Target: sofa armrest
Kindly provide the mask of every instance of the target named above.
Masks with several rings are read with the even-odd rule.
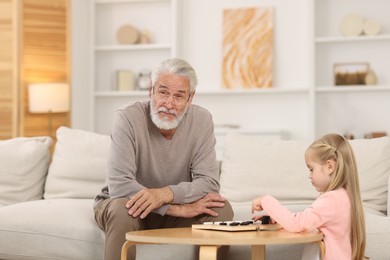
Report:
[[[387,200],[387,216],[390,217],[390,178],[389,176],[388,182],[388,186],[387,195],[388,195]]]

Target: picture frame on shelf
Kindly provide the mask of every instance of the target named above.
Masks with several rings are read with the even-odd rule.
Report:
[[[365,62],[358,62],[354,63],[335,63],[333,67],[334,77],[334,86],[356,85],[364,85],[366,84],[365,79],[370,70],[370,66],[369,63]]]

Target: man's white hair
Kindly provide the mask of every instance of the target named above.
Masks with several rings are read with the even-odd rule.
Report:
[[[189,63],[182,59],[177,58],[173,58],[165,60],[156,67],[153,71],[151,75],[151,83],[153,88],[162,73],[166,73],[173,74],[187,78],[190,82],[190,93],[194,92],[198,83],[197,76],[195,71],[191,65]]]

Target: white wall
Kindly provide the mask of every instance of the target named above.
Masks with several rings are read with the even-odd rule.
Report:
[[[258,128],[266,130],[275,129],[286,130],[291,138],[297,138],[301,139],[310,138],[308,91],[297,92],[292,94],[277,94],[261,95],[249,92],[235,95],[217,94],[208,94],[203,92],[220,90],[222,22],[222,9],[231,7],[274,6],[275,23],[274,38],[275,45],[274,54],[274,88],[283,90],[309,88],[311,70],[310,66],[312,57],[310,51],[311,38],[310,33],[312,21],[306,0],[289,1],[285,0],[211,0],[178,0],[178,31],[177,54],[191,63],[197,71],[199,80],[198,93],[194,102],[208,108],[212,113],[217,124],[238,124],[245,128]],[[91,117],[89,113],[91,97],[89,82],[90,38],[89,21],[89,1],[82,1],[72,0],[72,41],[73,51],[72,55],[73,91],[72,127],[89,130]]]
[[[71,61],[72,85],[72,98],[71,121],[72,127],[80,129],[89,130],[91,117],[90,113],[91,99],[90,82],[89,84],[90,72],[90,50],[91,46],[89,25],[90,25],[89,1],[72,0],[71,3],[71,31],[72,29],[71,41],[72,49],[71,47],[72,57]]]
[[[275,56],[274,63],[274,88],[290,88],[308,86],[309,82],[308,74],[311,57],[308,50],[311,43],[310,32],[311,28],[310,13],[308,9],[307,0],[296,0],[292,1],[282,0],[243,0],[239,1],[235,0],[215,0],[211,1],[207,0],[186,0],[182,1],[178,1],[178,56],[182,57],[189,61],[196,69],[199,77],[199,90],[220,89],[222,33],[222,9],[232,7],[270,6],[274,7],[274,16],[275,20],[274,39],[275,47],[274,52]]]
[[[308,93],[290,94],[259,95],[251,92],[231,95],[220,95],[200,93],[204,91],[217,90],[221,89],[222,31],[222,12],[224,8],[260,6],[274,6],[275,27],[274,32],[274,89],[294,89],[309,88],[310,77],[308,76],[312,57],[309,50],[312,39],[310,34],[311,26],[309,5],[306,0],[287,1],[283,0],[251,0],[244,1],[224,0],[188,0],[186,1],[178,1],[178,55],[191,63],[197,71],[199,80],[198,93],[193,103],[199,104],[209,109],[213,115],[215,124],[235,124],[247,129],[274,130],[283,130],[288,132],[289,137],[302,139],[311,138],[310,131]]]

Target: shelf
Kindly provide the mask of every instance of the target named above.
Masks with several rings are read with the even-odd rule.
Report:
[[[244,94],[242,95],[251,94],[249,95],[256,94],[254,95],[279,94],[300,93],[304,93],[308,92],[308,88],[292,88],[288,89],[276,88],[265,88],[263,89],[231,89],[205,90],[199,90],[195,93],[198,95],[231,95]]]
[[[388,121],[381,119],[388,118],[390,90],[390,77],[388,72],[390,57],[390,31],[388,30],[390,23],[388,12],[390,1],[384,0],[375,0],[371,1],[361,0],[352,1],[348,0],[312,0],[314,13],[313,40],[313,69],[314,73],[313,82],[313,94],[312,106],[314,111],[311,115],[314,135],[318,137],[331,132],[344,133],[351,133],[357,138],[363,138],[365,133],[381,130],[389,131],[390,125]],[[334,64],[363,63],[368,63],[377,77],[378,85],[334,85]],[[356,14],[363,18],[364,23],[372,19],[380,23],[381,29],[378,35],[369,35],[363,34],[352,36],[344,36],[340,27],[344,19],[350,14]],[[354,77],[353,72],[346,69],[344,75],[349,80]],[[358,30],[364,31],[364,26]]]
[[[106,4],[123,3],[129,3],[146,2],[166,2],[170,0],[95,0],[95,3],[98,4]]]
[[[103,91],[95,92],[95,97],[105,98],[112,97],[112,98],[117,97],[144,97],[148,96],[149,91],[145,91],[138,90],[134,91]]]
[[[300,89],[272,89],[250,90],[216,90],[204,91],[206,90],[197,91],[196,95],[200,96],[215,95],[215,96],[222,95],[236,95],[240,94],[245,95],[254,95],[281,94],[308,93],[309,89],[302,88]],[[320,93],[324,93],[351,92],[349,93],[358,92],[390,92],[390,86],[386,85],[363,85],[365,86],[358,85],[354,86],[322,86],[316,88],[316,92]],[[107,97],[144,97],[148,96],[149,91],[142,91],[139,90],[135,91],[104,91],[96,92],[94,96],[103,98]]]
[[[130,51],[149,50],[162,50],[167,49],[165,50],[169,50],[173,47],[169,44],[135,44],[133,45],[104,45],[96,46],[95,49],[97,51]]]
[[[253,94],[257,95],[278,94],[287,94],[302,93],[306,93],[309,91],[308,88],[283,89],[275,88],[270,89],[259,89],[237,90],[227,90],[223,89],[217,90],[197,90],[195,94],[199,96],[214,95],[216,96],[221,95],[236,95],[240,94],[245,95],[253,95]],[[101,91],[94,93],[96,97],[139,97],[147,96],[149,92],[147,91]]]
[[[315,38],[315,42],[318,43],[334,43],[351,42],[355,42],[374,41],[383,41],[390,40],[390,35],[386,34],[382,34],[384,35],[369,36],[361,35],[363,36],[349,37],[344,36],[326,37],[319,37]]]
[[[386,12],[390,3],[385,0],[374,0],[373,4],[364,0],[359,0],[352,5],[349,0],[309,0],[310,6],[304,9],[306,15],[305,20],[314,18],[313,23],[309,23],[297,34],[304,38],[304,46],[294,46],[299,52],[293,58],[301,70],[296,71],[289,66],[279,65],[274,68],[280,84],[268,89],[242,89],[238,88],[226,89],[219,86],[220,77],[208,79],[208,67],[202,67],[204,60],[198,64],[204,82],[198,85],[196,95],[193,102],[210,110],[216,123],[237,124],[253,129],[264,126],[276,129],[281,128],[289,132],[291,138],[313,139],[329,132],[353,132],[357,137],[376,129],[384,129],[389,132],[390,124],[386,121],[377,118],[388,118],[390,90],[390,77],[388,72],[390,57],[390,21]],[[193,46],[187,46],[187,40],[192,42],[198,32],[191,31],[193,23],[197,21],[197,16],[187,18],[188,13],[194,14],[193,5],[176,0],[94,0],[92,20],[94,28],[91,38],[92,72],[91,83],[94,130],[101,133],[110,132],[108,123],[112,118],[113,112],[124,104],[149,99],[149,90],[116,91],[116,70],[126,70],[134,72],[135,77],[143,68],[152,68],[160,61],[168,57],[180,56],[196,63],[197,53],[208,51],[208,45],[200,46],[201,50],[193,52]],[[368,62],[375,73],[380,85],[364,86],[334,86],[334,75],[333,66],[337,63],[357,63]],[[343,17],[353,10],[367,18],[377,18],[383,24],[381,34],[373,36],[363,35],[349,38],[340,34],[339,24]],[[131,24],[140,29],[147,28],[156,36],[151,44],[119,45],[115,38],[115,33],[122,24]],[[200,24],[199,28],[209,29],[209,24],[214,24],[217,19],[204,17],[208,21]],[[282,53],[279,64],[286,64],[283,59],[292,58],[286,53]],[[204,35],[219,35],[214,33],[218,28],[213,29]],[[284,3],[276,8],[277,13],[285,8]],[[218,63],[213,64],[214,68],[219,75]],[[378,17],[371,9],[382,13]],[[209,40],[212,46],[218,38]],[[228,104],[242,104],[239,108]],[[184,35],[190,31],[192,36]]]
[[[343,92],[343,93],[350,92],[350,93],[357,92],[382,92],[382,91],[386,92],[390,92],[390,86],[388,85],[363,85],[365,86],[359,85],[355,85],[357,86],[327,86],[317,87],[316,90],[318,92],[328,93]]]

